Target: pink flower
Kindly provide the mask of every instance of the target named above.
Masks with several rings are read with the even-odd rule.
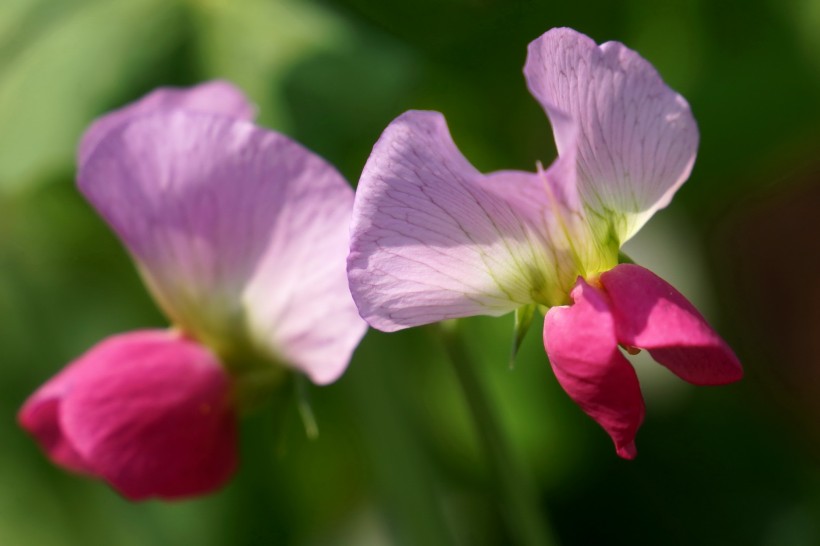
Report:
[[[250,120],[254,109],[237,89],[221,81],[186,89],[159,89],[133,104],[98,119],[84,135],[78,152],[78,187],[125,244],[153,296],[173,323],[173,330],[133,332],[110,337],[80,357],[31,396],[20,411],[19,420],[57,465],[104,479],[127,498],[176,498],[206,493],[224,484],[236,466],[236,414],[241,404],[278,384],[288,368],[305,374],[317,384],[331,383],[342,374],[366,327],[357,314],[348,289],[344,266],[353,193],[342,177],[323,160],[283,135],[257,127]]]
[[[391,331],[446,319],[482,314],[496,316],[533,307],[547,309],[544,334],[545,347],[558,380],[571,397],[610,434],[621,457],[635,457],[634,438],[645,412],[636,374],[617,347],[648,349],[655,359],[685,380],[698,384],[720,384],[738,380],[743,373],[735,355],[682,295],[654,274],[636,265],[619,264],[619,249],[658,210],[666,205],[691,172],[699,135],[687,102],[664,84],[652,65],[617,41],[600,45],[570,29],[553,29],[531,43],[524,72],[530,89],[552,122],[559,157],[547,168],[534,173],[515,171],[480,174],[455,147],[441,113],[409,111],[392,122],[377,142],[362,174],[354,207],[348,271],[351,290],[362,317],[378,330]]]

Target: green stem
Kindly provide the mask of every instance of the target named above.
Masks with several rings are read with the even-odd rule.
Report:
[[[505,438],[486,391],[478,375],[475,363],[471,360],[463,341],[457,331],[457,324],[453,321],[441,324],[442,339],[447,352],[452,362],[474,420],[480,440],[487,455],[495,481],[500,487],[500,500],[506,522],[517,544],[521,546],[549,546],[557,544],[549,527],[544,511],[539,509],[536,497],[526,474],[515,458]]]
[[[368,462],[367,468],[373,477],[388,528],[397,546],[456,545],[443,510],[439,479],[436,470],[413,428],[405,395],[406,383],[401,370],[407,367],[401,356],[384,361],[384,352],[396,350],[395,339],[370,334],[357,353],[357,364],[346,377],[346,383],[352,388],[351,395],[358,412],[357,416]]]

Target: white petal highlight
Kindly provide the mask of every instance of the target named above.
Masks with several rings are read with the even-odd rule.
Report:
[[[570,29],[552,29],[530,44],[524,72],[531,92],[538,99],[552,121],[560,156],[574,155],[578,190],[591,218],[598,240],[616,236],[618,244],[623,244],[659,209],[667,205],[675,192],[688,177],[694,162],[699,138],[697,127],[686,100],[667,86],[652,66],[635,52],[616,42],[608,42],[598,46],[589,38]],[[567,128],[566,117],[576,125],[575,132]]]

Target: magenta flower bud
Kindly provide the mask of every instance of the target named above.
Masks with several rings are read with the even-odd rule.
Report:
[[[572,399],[610,434],[621,457],[632,458],[636,455],[634,438],[644,416],[644,404],[636,374],[617,346],[648,350],[655,360],[686,381],[698,385],[719,385],[739,380],[742,375],[741,367],[732,351],[691,304],[679,292],[653,273],[637,265],[621,264],[601,275],[598,283],[591,284],[580,278],[571,293],[574,305],[552,307],[546,315],[544,331],[544,343],[553,369],[559,382]]]
[[[69,365],[34,393],[19,412],[20,425],[31,433],[54,462],[68,469],[104,479],[125,497],[134,500],[156,497],[171,499],[206,493],[222,485],[232,474],[236,466],[236,419],[231,392],[231,380],[214,355],[204,347],[171,331],[136,331],[107,338]]]

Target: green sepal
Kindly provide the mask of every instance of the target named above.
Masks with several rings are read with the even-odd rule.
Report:
[[[283,390],[289,381],[289,372],[283,367],[271,365],[264,367],[255,367],[244,370],[240,373],[235,373],[231,368],[227,367],[233,378],[233,399],[240,414],[245,415],[253,413],[263,406],[266,400],[276,393]]]
[[[619,251],[618,256],[618,263],[621,264],[626,263],[635,265],[635,261],[632,259],[622,251]]]
[[[318,425],[312,407],[308,391],[309,385],[308,379],[301,373],[295,373],[295,391],[298,410],[305,430],[306,435],[309,440],[314,440],[318,439],[319,433]]]
[[[509,368],[514,368],[515,359],[522,342],[533,320],[537,304],[528,304],[515,310],[514,329],[514,335],[509,362]]]

